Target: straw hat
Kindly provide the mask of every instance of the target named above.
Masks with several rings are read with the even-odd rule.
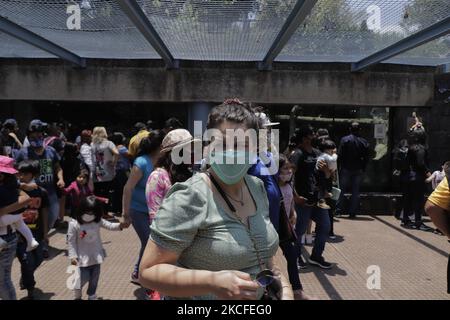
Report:
[[[175,148],[180,149],[187,145],[192,143],[197,144],[201,144],[201,139],[194,139],[188,130],[184,129],[176,129],[169,132],[164,138],[161,145],[161,152],[166,152],[170,151]]]

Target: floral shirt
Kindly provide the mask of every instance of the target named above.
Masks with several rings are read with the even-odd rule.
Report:
[[[149,211],[151,221],[155,218],[156,213],[161,205],[164,198],[172,185],[170,180],[169,173],[163,168],[156,168],[150,175],[147,181],[146,188],[146,198],[147,204]]]

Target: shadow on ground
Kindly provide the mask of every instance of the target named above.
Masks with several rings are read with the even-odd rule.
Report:
[[[39,288],[35,288],[34,293],[34,300],[50,300],[56,294],[53,292],[44,292],[40,289]],[[27,297],[23,297],[23,298],[19,300],[31,300]]]

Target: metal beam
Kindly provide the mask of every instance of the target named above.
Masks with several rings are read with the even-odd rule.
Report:
[[[259,66],[258,66],[260,70],[271,70],[272,64],[274,60],[278,55],[295,32],[298,28],[304,21],[311,11],[316,4],[318,0],[298,0],[285,22],[280,31],[264,58],[263,61],[259,62]]]
[[[64,60],[68,61],[77,65],[83,68],[86,67],[86,59],[81,57],[66,49],[52,42],[29,30],[11,21],[4,17],[0,16],[0,31],[20,40],[30,44],[54,55]]]
[[[361,71],[370,66],[386,60],[402,53],[420,46],[450,33],[450,17],[442,20],[431,26],[395,43],[394,44],[371,55],[357,62],[352,64],[352,71]]]
[[[162,58],[165,61],[167,68],[171,69],[178,68],[179,65],[178,60],[175,60],[171,53],[143,11],[139,5],[136,0],[117,0],[118,3],[122,10],[146,39],[152,46]]]

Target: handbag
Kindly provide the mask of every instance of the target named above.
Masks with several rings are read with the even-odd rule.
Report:
[[[282,287],[281,280],[274,276],[272,270],[266,268],[264,262],[261,257],[257,246],[256,241],[251,232],[250,227],[245,224],[236,216],[236,220],[244,226],[253,245],[255,251],[256,257],[260,266],[261,271],[256,275],[256,280],[260,286],[264,288],[264,293],[261,298],[261,300],[281,300]],[[220,186],[214,177],[209,173],[208,176],[215,187],[221,195],[224,200],[227,204],[231,212],[236,215],[236,209],[231,203],[227,195]],[[255,198],[253,200],[253,195],[250,193],[252,199],[256,206]]]

